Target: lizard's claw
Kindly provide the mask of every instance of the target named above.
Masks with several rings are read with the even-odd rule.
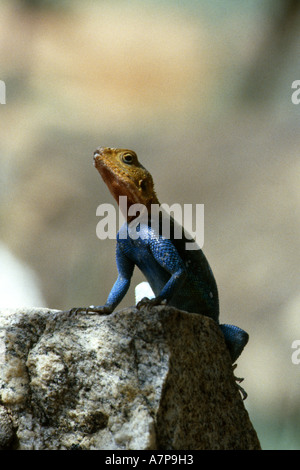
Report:
[[[77,309],[76,307],[71,309],[68,312],[68,316],[70,317],[74,317],[79,314],[86,314],[88,310],[88,308],[78,307]]]
[[[137,303],[136,308],[139,310],[144,309],[142,308],[150,309],[154,306],[161,305],[163,305],[167,303],[166,300],[162,299],[159,297],[157,297],[150,299],[146,297],[144,297]]]
[[[92,305],[91,306],[87,308],[87,312],[86,313],[90,315],[108,315],[112,313],[113,309],[104,305],[105,306],[98,306],[96,307]]]
[[[69,310],[60,313],[66,315],[67,318],[72,318],[78,315],[84,314],[87,315],[106,315],[110,314],[112,310],[109,307],[103,306],[94,307],[93,305],[89,307],[78,307],[72,308]]]
[[[244,400],[246,399],[248,395],[247,393],[241,385],[238,385],[245,379],[243,378],[242,378],[234,376],[236,382],[240,382],[236,384],[242,396],[243,401]],[[233,371],[237,366],[237,364],[234,364],[233,367]]]
[[[247,399],[246,398],[248,397],[248,395],[244,388],[242,387],[240,386],[242,385],[237,384],[237,386],[242,396],[243,401]],[[237,381],[239,381],[240,383],[241,379],[240,381],[237,377],[236,380]]]

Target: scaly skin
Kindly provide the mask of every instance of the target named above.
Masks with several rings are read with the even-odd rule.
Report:
[[[164,303],[189,312],[198,313],[208,316],[219,324],[219,303],[217,286],[211,269],[201,249],[191,250],[186,250],[185,245],[188,241],[182,228],[182,239],[175,239],[173,233],[175,220],[170,219],[171,230],[169,238],[163,237],[161,231],[161,219],[157,230],[151,224],[151,204],[159,205],[151,175],[139,162],[136,153],[128,149],[98,148],[94,154],[94,165],[107,185],[111,193],[119,204],[119,196],[127,196],[127,204],[128,210],[134,203],[143,204],[147,209],[150,218],[140,224],[140,238],[136,240],[132,238],[132,224],[134,217],[127,217],[127,222],[121,228],[117,236],[116,260],[119,274],[104,306],[73,309],[69,312],[73,313],[84,312],[92,314],[108,314],[112,312],[124,297],[129,287],[135,264],[143,272],[155,294],[155,299],[144,299],[137,304],[137,308],[148,307]],[[237,359],[248,340],[248,334],[236,326],[230,325],[219,325],[224,335],[233,362]]]

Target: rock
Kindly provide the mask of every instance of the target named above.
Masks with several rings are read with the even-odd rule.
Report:
[[[0,438],[8,446],[15,432],[14,449],[76,449],[149,450],[162,449],[166,450],[227,449],[259,449],[260,445],[245,408],[235,381],[229,354],[218,326],[209,318],[199,315],[186,313],[167,306],[159,306],[151,310],[139,311],[133,307],[105,316],[81,315],[71,318],[60,312],[47,309],[8,310],[0,312],[0,337],[5,349],[0,370],[0,400],[8,429],[8,436],[5,441],[0,412]]]
[[[10,445],[15,435],[13,427],[11,418],[8,412],[5,407],[0,405],[0,450],[4,450],[10,447]]]

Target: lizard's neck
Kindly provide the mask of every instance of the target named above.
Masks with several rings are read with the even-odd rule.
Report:
[[[120,209],[127,221],[128,224],[136,218],[136,217],[140,216],[140,212],[138,208],[133,208],[134,204],[139,204],[143,206],[147,212],[149,220],[151,218],[151,214],[153,210],[153,204],[157,208],[160,204],[155,192],[144,194],[146,193],[141,194],[139,189],[130,187],[127,191],[122,190],[120,193],[115,195],[117,201]],[[127,196],[127,204],[120,204],[120,196]],[[130,208],[136,209],[133,211],[135,215],[130,215]]]

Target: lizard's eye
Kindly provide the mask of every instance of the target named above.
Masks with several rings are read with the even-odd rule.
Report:
[[[133,156],[131,154],[127,153],[126,155],[125,153],[122,157],[122,159],[125,163],[130,164],[133,162]]]

